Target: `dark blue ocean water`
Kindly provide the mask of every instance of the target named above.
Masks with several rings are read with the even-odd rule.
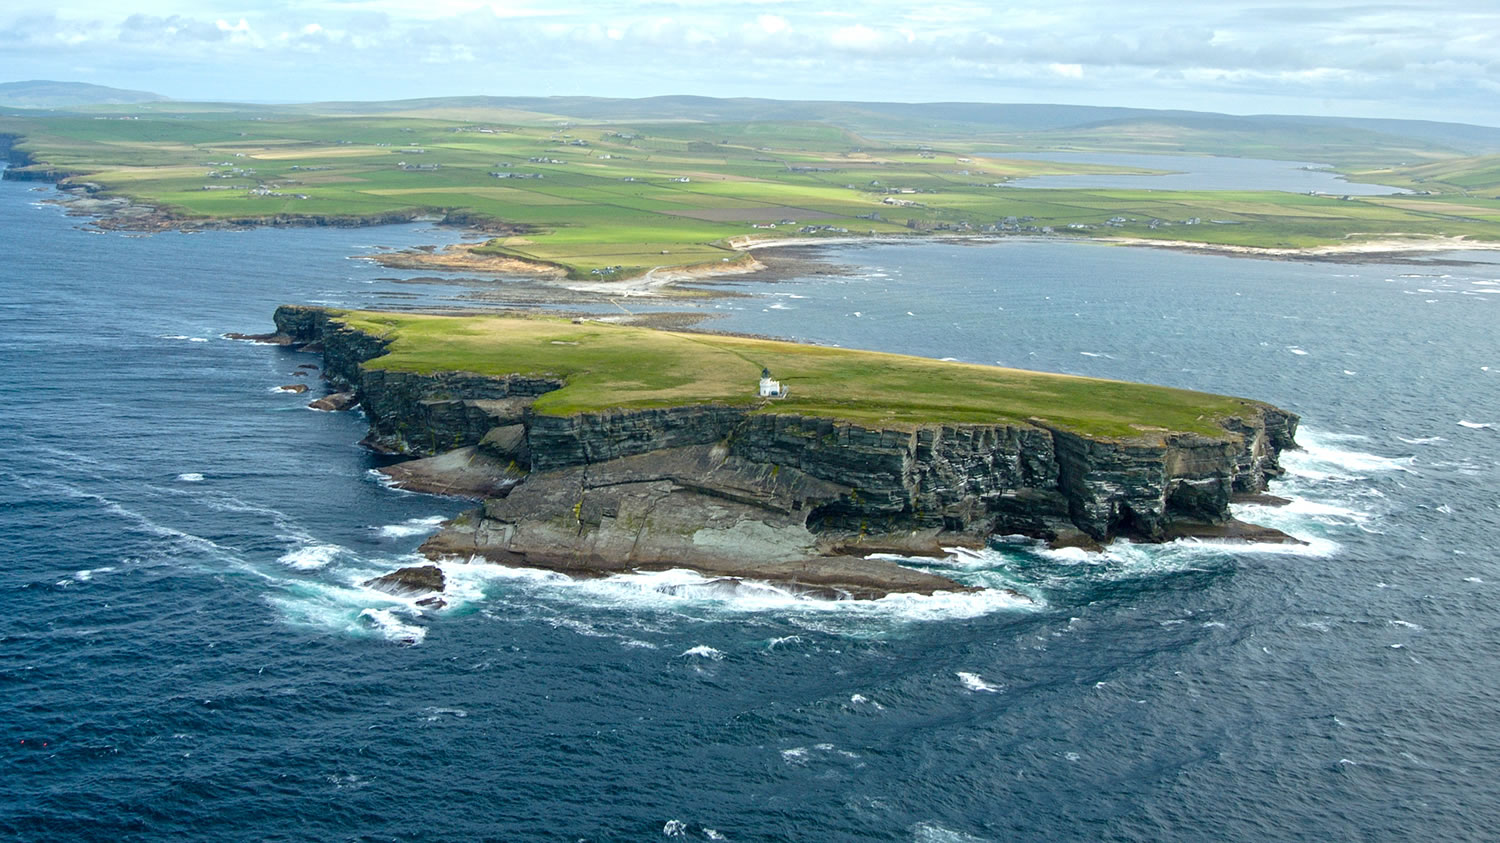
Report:
[[[956,578],[1017,588],[1028,600],[983,594],[834,604],[767,589],[725,592],[684,571],[577,583],[546,573],[452,564],[453,606],[433,613],[357,585],[401,563],[456,502],[390,491],[371,479],[358,416],[308,412],[303,397],[273,392],[315,357],[219,338],[223,332],[264,330],[280,301],[370,305],[448,293],[376,280],[396,274],[345,258],[384,245],[442,242],[452,235],[421,227],[132,237],[85,233],[24,185],[0,181],[0,428],[8,440],[0,455],[0,835],[25,840],[1035,840],[1488,839],[1500,820],[1494,769],[1500,754],[1499,433],[1500,346],[1494,341],[1500,266],[1348,266],[1240,260],[1059,243],[842,249],[832,257],[865,268],[852,276],[741,287],[764,298],[716,301],[724,328],[1249,394],[1305,414],[1304,452],[1288,456],[1290,508],[1242,512],[1307,538],[1304,549],[1254,552],[1210,545],[1118,546],[1098,557],[1005,543],[940,564]]]

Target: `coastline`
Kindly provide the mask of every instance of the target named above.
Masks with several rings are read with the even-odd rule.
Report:
[[[1370,239],[1303,247],[1267,247],[1139,237],[986,233],[917,233],[901,235],[860,235],[817,237],[737,235],[724,243],[739,256],[716,263],[653,267],[639,275],[607,281],[568,279],[568,269],[554,263],[511,256],[475,254],[482,242],[356,256],[394,269],[476,273],[482,276],[503,276],[531,281],[540,290],[556,290],[558,305],[578,301],[577,297],[662,299],[677,295],[714,295],[681,286],[735,276],[754,281],[774,281],[791,276],[776,253],[799,250],[795,263],[806,274],[845,274],[820,256],[807,254],[820,247],[922,243],[981,245],[1014,242],[1068,242],[1169,250],[1192,254],[1267,260],[1303,260],[1353,264],[1375,262],[1431,261],[1430,256],[1453,251],[1500,251],[1500,242],[1470,240],[1467,236],[1374,236]],[[368,227],[424,221],[461,228],[476,238],[525,233],[503,223],[457,215],[415,211],[359,216],[282,215],[226,219],[185,219],[122,196],[103,194],[99,185],[87,182],[68,184],[52,180],[59,195],[42,201],[63,207],[68,215],[91,218],[91,226],[105,231],[139,232],[238,230],[260,227]]]

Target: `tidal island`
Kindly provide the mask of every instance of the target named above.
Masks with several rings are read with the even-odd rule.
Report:
[[[812,591],[855,597],[967,589],[950,579],[890,562],[889,555],[942,555],[945,548],[981,545],[994,536],[1020,534],[1063,545],[1090,546],[1116,538],[1158,542],[1192,535],[1289,542],[1289,536],[1233,520],[1229,505],[1237,496],[1260,494],[1281,471],[1277,457],[1294,445],[1298,416],[1253,400],[1154,386],[718,334],[675,332],[582,319],[512,315],[446,316],[282,306],[274,316],[280,342],[322,353],[328,379],[340,390],[325,407],[361,406],[369,419],[368,445],[417,458],[386,469],[397,486],[482,499],[482,506],[449,522],[422,547],[427,556],[476,558],[584,575],[684,567],[711,575],[783,582]]]

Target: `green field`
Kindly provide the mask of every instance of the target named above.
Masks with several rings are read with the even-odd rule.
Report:
[[[555,415],[619,408],[661,407],[703,403],[758,406],[762,412],[791,413],[897,427],[926,423],[1005,423],[1037,418],[1086,435],[1125,437],[1160,430],[1223,434],[1215,420],[1244,413],[1254,402],[1180,389],[750,338],[660,331],[646,328],[554,318],[514,316],[440,316],[367,312],[334,312],[337,319],[364,332],[392,339],[388,353],[365,364],[372,367],[411,372],[464,371],[490,375],[548,375],[564,379],[567,385],[536,400],[535,411]],[[766,368],[789,389],[786,398],[768,401],[757,396],[761,368]]]
[[[0,115],[0,133],[17,137],[16,148],[39,167],[161,209],[178,219],[261,220],[272,217],[370,217],[395,213],[435,214],[509,227],[514,234],[491,241],[481,251],[561,266],[574,278],[627,277],[657,268],[704,264],[735,257],[742,238],[984,233],[1009,224],[1023,232],[1161,239],[1242,246],[1309,247],[1368,237],[1460,235],[1479,240],[1500,241],[1500,161],[1424,140],[1352,128],[1223,125],[1213,122],[1143,120],[1078,128],[1013,131],[951,119],[925,121],[830,108],[828,119],[691,121],[680,116],[590,119],[453,102],[267,108],[157,102],[67,115]],[[1273,192],[1019,189],[1004,184],[1019,176],[1115,171],[1119,168],[990,157],[1024,149],[1237,154],[1330,162],[1353,178],[1406,186],[1424,193],[1402,197],[1332,197]]]

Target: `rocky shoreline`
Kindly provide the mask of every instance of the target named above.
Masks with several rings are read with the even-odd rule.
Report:
[[[548,415],[532,411],[535,398],[563,386],[560,380],[517,374],[497,378],[460,372],[412,373],[364,365],[385,353],[386,340],[351,328],[320,307],[283,306],[276,311],[277,341],[322,353],[326,376],[353,394],[371,423],[366,443],[379,450],[421,457],[387,471],[404,488],[479,498],[481,507],[449,523],[422,547],[431,558],[459,556],[588,575],[682,567],[712,575],[778,581],[811,591],[853,597],[967,589],[952,580],[868,557],[872,554],[943,555],[945,546],[981,546],[995,534],[1022,534],[1064,545],[1091,547],[1116,538],[1158,542],[1193,536],[1259,541],[1295,541],[1282,533],[1234,521],[1228,509],[1235,496],[1260,494],[1280,472],[1279,452],[1294,447],[1298,416],[1264,404],[1222,422],[1222,436],[1152,431],[1127,438],[1089,437],[1042,422],[884,427],[713,404]]]

